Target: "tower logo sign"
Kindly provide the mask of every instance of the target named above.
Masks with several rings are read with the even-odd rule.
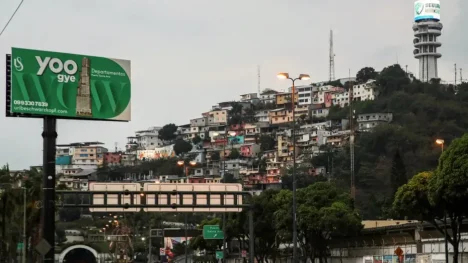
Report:
[[[420,3],[416,3],[415,8],[416,14],[418,15],[422,14],[422,13],[424,10],[424,5],[425,7],[424,3],[418,2]]]

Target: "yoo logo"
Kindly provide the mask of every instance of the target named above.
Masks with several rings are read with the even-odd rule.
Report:
[[[76,80],[75,76],[74,76],[77,72],[78,68],[77,63],[72,60],[68,60],[64,62],[57,58],[45,57],[43,60],[40,56],[36,56],[36,59],[39,65],[39,69],[36,75],[42,75],[48,67],[51,71],[57,75],[58,82],[65,83],[71,82],[75,82]]]

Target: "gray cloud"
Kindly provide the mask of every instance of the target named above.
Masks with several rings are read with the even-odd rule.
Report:
[[[412,0],[313,1],[249,0],[229,1],[207,0],[162,0],[158,1],[92,0],[74,1],[45,0],[26,2],[0,40],[0,54],[9,53],[12,46],[121,58],[132,60],[133,96],[132,122],[119,123],[72,121],[59,121],[59,143],[92,140],[104,141],[111,149],[117,141],[120,147],[124,146],[126,136],[130,136],[136,130],[172,122],[181,124],[207,110],[218,101],[237,99],[239,94],[257,91],[256,66],[262,64],[262,88],[285,89],[289,83],[278,81],[274,75],[281,70],[292,74],[309,73],[315,81],[324,80],[328,77],[328,39],[330,27],[335,33],[336,75],[346,77],[350,68],[352,74],[364,66],[373,66],[377,69],[395,63],[397,52],[401,64],[415,71],[418,62],[412,57]],[[42,143],[40,135],[42,126],[39,120],[7,119],[0,115],[0,164],[8,162],[14,168],[22,168],[41,163]],[[468,2],[461,0],[442,1],[444,30],[441,69],[442,77],[452,79],[453,63],[467,62],[466,37],[462,33],[468,23],[467,18],[461,15],[461,10],[468,10]],[[4,24],[18,2],[14,0],[3,0],[0,5],[0,25]],[[4,110],[4,92],[0,92],[0,108]],[[4,83],[4,75],[0,73],[0,83]],[[4,73],[4,62],[1,62],[0,70]]]

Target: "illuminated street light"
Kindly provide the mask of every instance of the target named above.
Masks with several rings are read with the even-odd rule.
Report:
[[[441,146],[442,153],[444,150],[444,145],[445,141],[442,139],[436,139],[435,143]]]
[[[297,248],[297,219],[296,215],[297,213],[296,194],[297,190],[296,171],[296,139],[295,128],[296,124],[295,115],[295,106],[297,95],[296,97],[295,84],[295,80],[307,80],[311,77],[307,74],[300,74],[298,78],[291,78],[288,73],[283,72],[276,75],[280,79],[288,79],[292,81],[291,97],[292,119],[293,124],[292,129],[293,151],[293,168],[292,172],[293,188],[293,263],[298,263]]]

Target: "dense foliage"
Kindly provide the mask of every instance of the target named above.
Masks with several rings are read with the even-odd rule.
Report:
[[[393,113],[393,121],[388,124],[376,127],[373,132],[362,133],[358,135],[355,148],[355,169],[357,188],[356,205],[365,219],[385,219],[393,216],[390,211],[394,190],[403,183],[405,175],[409,179],[417,173],[435,169],[441,152],[440,146],[435,144],[436,138],[443,138],[447,146],[455,138],[460,137],[468,128],[468,94],[468,84],[458,85],[458,92],[454,92],[454,86],[432,83],[422,83],[417,80],[410,80],[404,71],[399,65],[393,65],[382,70],[376,77],[380,94],[374,101],[367,101],[353,102],[352,108],[356,111],[355,116],[366,113]],[[332,160],[333,168],[332,175],[341,185],[349,187],[349,148],[339,152],[324,153],[315,164],[330,167],[329,156]],[[331,107],[329,119],[336,119],[349,118],[349,107]]]
[[[458,262],[459,245],[461,240],[462,222],[468,215],[468,211],[465,206],[468,201],[468,133],[463,136],[453,141],[448,149],[446,149],[440,158],[437,168],[432,172],[426,172],[420,173],[415,176],[406,184],[400,187],[396,194],[393,206],[394,210],[400,214],[417,218],[432,223],[442,234],[447,236],[447,241],[454,247],[453,262]],[[446,231],[445,226],[449,226],[452,231]]]

